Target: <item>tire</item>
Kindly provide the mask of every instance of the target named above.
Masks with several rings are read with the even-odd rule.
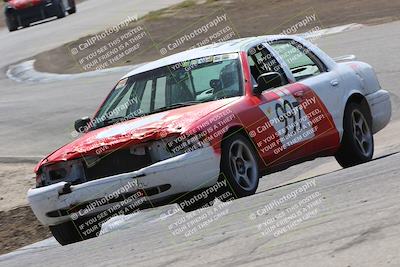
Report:
[[[341,146],[335,157],[338,162],[343,168],[347,168],[353,166],[367,162],[372,159],[374,151],[374,142],[372,130],[371,131],[372,121],[368,108],[363,105],[351,102],[346,106],[343,125],[344,127],[344,131]]]
[[[62,245],[66,245],[74,243],[93,238],[97,237],[100,231],[100,229],[94,231],[88,235],[84,235],[78,230],[78,226],[85,223],[84,222],[84,221],[77,222],[69,221],[58,225],[52,226],[49,227],[52,234],[57,241]]]
[[[9,31],[12,32],[17,30],[18,28],[18,24],[16,22],[15,18],[11,17],[11,15],[7,15],[6,18],[6,23]]]
[[[259,182],[259,157],[252,143],[242,134],[236,134],[229,137],[222,142],[221,170],[222,174],[220,180],[226,179],[228,185],[224,189],[225,191],[232,193],[232,197],[236,199],[252,195],[256,192]],[[226,193],[223,192],[218,192],[218,197]],[[219,197],[220,201],[226,201],[224,200]]]
[[[58,3],[58,11],[56,16],[58,17],[56,18],[62,18],[66,17],[66,13],[65,13],[66,11],[63,3],[62,0],[57,1]]]
[[[74,223],[71,221],[57,225],[49,227],[52,234],[57,241],[62,245],[66,245],[77,242],[82,241],[83,239],[80,234]]]
[[[69,6],[70,6],[68,10],[67,9],[68,14],[72,14],[76,13],[77,9],[76,10],[76,5],[75,0],[69,0]]]
[[[191,212],[199,209],[209,207],[213,205],[214,204],[215,196],[213,193],[207,194],[207,197],[203,197],[199,199],[199,196],[202,196],[203,192],[207,191],[208,187],[207,189],[197,190],[186,194],[180,198],[178,199],[177,203],[182,210],[187,213],[187,212]]]

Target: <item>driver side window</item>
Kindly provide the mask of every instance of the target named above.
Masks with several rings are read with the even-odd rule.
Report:
[[[308,49],[299,43],[293,40],[284,40],[282,41],[274,42],[270,44],[288,65],[296,81],[299,81],[311,77],[318,75],[326,70],[325,65]]]
[[[268,50],[266,47],[261,44],[250,49],[248,53],[248,60],[252,77],[252,83],[254,87],[257,86],[257,81],[262,74],[268,73],[275,72],[279,73],[282,79],[282,84],[278,84],[266,89],[271,89],[278,86],[287,84],[288,80],[284,71],[279,63],[275,58]]]

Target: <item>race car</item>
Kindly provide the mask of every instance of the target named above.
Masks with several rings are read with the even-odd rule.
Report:
[[[66,16],[66,12],[70,14],[76,13],[76,7],[75,0],[6,0],[5,8],[4,10],[6,19],[6,23],[9,30],[11,32],[16,30],[20,27],[28,27],[31,23],[46,19],[52,17],[63,18]]]
[[[185,213],[211,205],[216,198],[225,201],[252,195],[256,192],[261,177],[265,175],[317,157],[335,156],[340,165],[346,168],[370,161],[374,152],[374,135],[389,123],[391,116],[390,94],[381,88],[373,68],[365,63],[341,58],[336,61],[307,40],[294,36],[263,36],[228,41],[183,52],[137,67],[118,82],[91,118],[86,117],[75,121],[75,130],[81,134],[77,139],[45,157],[35,168],[37,187],[29,190],[28,197],[32,210],[41,223],[48,226],[56,239],[64,245],[97,236],[104,221],[114,216],[176,202]]]

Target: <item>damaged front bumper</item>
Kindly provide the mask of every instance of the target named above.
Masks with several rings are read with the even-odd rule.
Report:
[[[159,200],[196,189],[205,188],[211,186],[217,182],[220,170],[220,155],[215,153],[212,147],[206,147],[177,156],[154,164],[136,171],[112,176],[76,185],[72,185],[66,182],[61,182],[40,188],[30,189],[28,192],[28,200],[33,211],[40,222],[45,225],[56,225],[68,221],[74,220],[73,215],[77,214],[84,216],[101,212],[109,208],[117,202],[124,203],[125,196],[131,196],[138,192],[144,192],[146,202],[155,203]],[[80,207],[86,203],[85,209],[78,209],[75,207]]]

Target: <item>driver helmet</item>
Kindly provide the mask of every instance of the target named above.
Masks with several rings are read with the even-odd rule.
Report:
[[[238,83],[238,79],[237,66],[236,62],[233,62],[228,65],[222,68],[221,72],[220,73],[220,77],[221,85],[222,89],[235,89],[236,86],[237,88]]]

